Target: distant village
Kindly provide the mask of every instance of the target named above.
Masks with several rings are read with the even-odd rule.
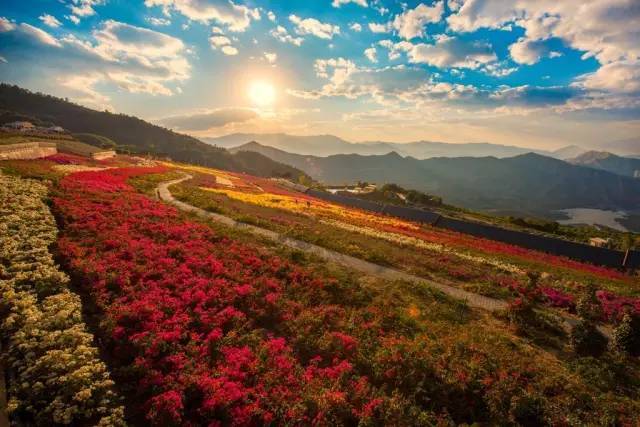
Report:
[[[32,132],[45,133],[58,134],[62,134],[66,133],[65,129],[59,126],[39,127],[30,122],[26,121],[17,121],[13,122],[7,123],[0,127],[0,130],[7,132],[32,133]]]

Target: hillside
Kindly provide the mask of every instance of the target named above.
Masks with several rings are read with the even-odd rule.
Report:
[[[569,160],[570,163],[603,170],[620,175],[636,178],[640,178],[640,159],[617,156],[608,152],[590,151],[581,155]]]
[[[558,425],[571,416],[577,426],[606,417],[619,425],[636,425],[640,406],[636,390],[640,374],[635,341],[613,340],[609,351],[606,337],[598,333],[594,323],[623,335],[630,325],[624,311],[640,312],[637,279],[622,272],[525,249],[330,203],[281,186],[277,180],[175,162],[150,162],[124,155],[104,161],[60,154],[45,159],[0,161],[0,202],[8,224],[0,229],[1,263],[9,280],[0,280],[0,307],[10,320],[0,323],[4,354],[12,363],[3,366],[7,397],[15,408],[5,419],[5,425],[46,425],[61,412],[67,425],[157,426],[222,424],[261,425],[319,424],[340,425]],[[592,319],[567,334],[563,319]],[[199,207],[205,222],[179,212],[176,208],[190,212]],[[598,286],[585,294],[586,283]],[[578,303],[588,296],[587,310]]]
[[[562,161],[532,153],[503,159],[493,157],[475,158],[468,157],[452,158],[436,158],[421,160],[392,153],[379,156],[339,155],[326,157],[302,156],[251,143],[231,151],[257,151],[276,160],[299,168],[320,181],[336,185],[355,182],[359,180],[378,183],[392,183],[441,196],[445,202],[470,208],[494,211],[545,215],[554,210],[578,207],[609,208],[635,208],[640,200],[640,183],[630,178],[616,175],[609,172],[573,165]]]
[[[277,163],[270,159],[260,155],[248,156],[236,156],[223,149],[212,146],[196,139],[149,123],[136,117],[93,110],[71,103],[59,98],[29,91],[16,86],[0,84],[0,111],[11,112],[4,115],[7,119],[18,117],[30,117],[46,123],[54,123],[75,134],[93,134],[92,139],[102,136],[115,142],[119,151],[170,157],[174,160],[237,171],[248,172],[259,175],[298,177],[303,173],[291,167]]]
[[[380,141],[374,141],[359,143],[353,143],[332,135],[299,136],[283,134],[247,134],[237,133],[215,138],[204,138],[206,142],[226,148],[236,147],[252,141],[291,153],[324,157],[339,154],[381,155],[394,151],[403,156],[409,156],[421,159],[436,157],[479,157],[492,156],[500,158],[513,156],[530,152],[536,152],[554,157],[561,158],[566,155],[564,149],[558,150],[558,156],[551,152],[523,147],[510,146],[486,143],[461,143],[457,144],[426,141],[421,141],[405,143],[396,143]],[[574,148],[568,148],[572,154],[568,157],[574,157],[578,154]]]

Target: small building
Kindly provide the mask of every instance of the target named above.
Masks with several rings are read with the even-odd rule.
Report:
[[[4,124],[3,127],[11,130],[24,131],[29,131],[33,130],[37,127],[30,122],[26,121],[15,121],[17,122],[12,122]]]
[[[46,128],[47,133],[48,132],[55,133],[63,133],[65,132],[64,128],[63,128],[59,126],[53,126]]]
[[[596,247],[601,247],[606,248],[604,247],[609,247],[611,243],[611,239],[607,238],[594,237],[589,239],[589,245]]]

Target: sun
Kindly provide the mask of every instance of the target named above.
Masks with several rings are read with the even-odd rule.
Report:
[[[255,105],[259,107],[268,107],[273,105],[276,99],[276,90],[273,84],[269,82],[260,80],[259,81],[255,81],[250,84],[248,90],[248,96],[251,102]]]

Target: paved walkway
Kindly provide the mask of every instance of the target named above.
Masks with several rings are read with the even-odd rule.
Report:
[[[169,190],[169,187],[192,178],[191,175],[187,174],[182,178],[160,184],[156,190],[158,198],[171,204],[184,211],[193,213],[230,227],[245,230],[269,239],[285,246],[312,254],[326,260],[369,275],[390,280],[401,280],[430,286],[452,297],[465,301],[468,306],[493,312],[506,309],[508,304],[504,301],[484,296],[403,272],[395,269],[378,265],[313,244],[285,236],[270,230],[237,221],[229,217],[199,208],[175,199]],[[559,313],[564,319],[564,327],[568,332],[575,325],[576,321]],[[599,327],[600,331],[610,339],[611,333],[609,328]]]

